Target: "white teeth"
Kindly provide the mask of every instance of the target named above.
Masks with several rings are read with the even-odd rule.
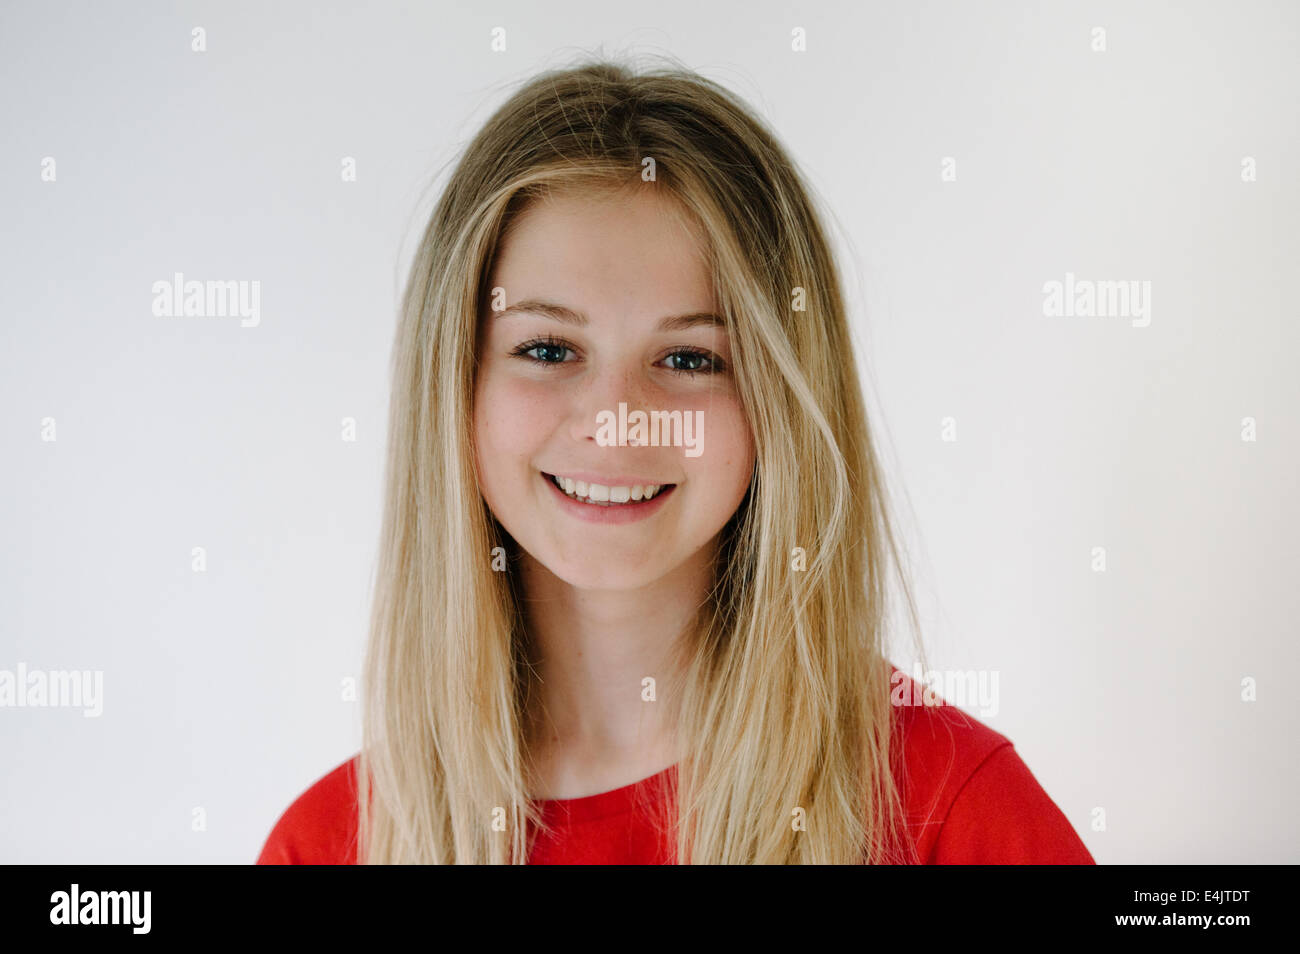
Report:
[[[664,485],[644,485],[611,487],[553,475],[552,480],[567,495],[587,503],[604,506],[612,506],[652,499]]]

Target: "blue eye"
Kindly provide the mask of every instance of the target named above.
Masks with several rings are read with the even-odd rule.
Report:
[[[693,348],[678,348],[661,360],[671,362],[666,370],[683,375],[716,374],[726,369],[721,359],[708,350]],[[574,350],[571,345],[561,339],[547,337],[527,340],[509,353],[540,366],[555,366],[566,362],[565,356]]]
[[[510,353],[514,356],[523,357],[534,363],[550,365],[564,363],[563,353],[572,350],[568,345],[558,339],[546,338],[524,342]],[[531,352],[539,352],[544,356],[538,357],[532,356]]]
[[[699,349],[687,348],[674,351],[663,360],[670,360],[684,357],[687,366],[673,366],[668,369],[677,373],[692,375],[699,374],[714,374],[722,370],[722,364],[721,360],[707,351]],[[702,366],[706,361],[708,365],[707,368]]]

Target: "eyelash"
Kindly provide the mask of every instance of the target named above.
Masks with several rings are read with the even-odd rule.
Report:
[[[561,361],[546,361],[526,354],[540,347],[556,348],[572,351],[576,350],[564,340],[547,336],[526,341],[509,353],[513,356],[520,357],[536,365],[557,366],[567,362]],[[665,369],[677,374],[692,376],[702,374],[716,374],[725,370],[725,365],[719,357],[704,349],[683,347],[672,350],[667,357],[685,354],[701,357],[709,361],[712,366],[708,369],[699,368],[695,369],[671,368]]]

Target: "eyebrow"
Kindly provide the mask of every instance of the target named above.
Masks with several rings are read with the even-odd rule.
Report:
[[[586,326],[589,322],[588,317],[581,311],[556,303],[540,299],[524,299],[498,312],[493,313],[493,317],[498,319],[526,313],[538,315],[576,326]],[[709,311],[663,317],[658,324],[658,331],[680,331],[700,326],[725,328],[725,320]]]

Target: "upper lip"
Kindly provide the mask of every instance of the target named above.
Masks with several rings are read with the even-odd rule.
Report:
[[[607,476],[599,475],[590,472],[574,471],[541,471],[549,476],[557,476],[571,479],[589,484],[612,487],[657,486],[668,486],[670,482],[656,480],[640,476],[618,475]]]

